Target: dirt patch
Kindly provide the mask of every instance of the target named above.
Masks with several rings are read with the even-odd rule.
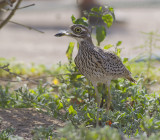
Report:
[[[14,134],[25,138],[26,139],[31,139],[32,137],[31,131],[36,127],[41,126],[42,126],[46,127],[54,124],[55,125],[55,129],[59,127],[65,126],[64,125],[64,123],[62,121],[52,118],[47,115],[38,112],[34,109],[30,108],[16,108],[18,109],[12,108],[14,109],[0,109],[0,131],[1,131],[9,127],[13,127],[15,129]]]

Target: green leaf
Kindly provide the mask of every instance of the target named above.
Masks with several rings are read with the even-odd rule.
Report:
[[[114,11],[113,7],[109,7],[108,10],[113,13],[114,13]]]
[[[99,9],[100,12],[103,12],[102,6],[100,6]]]
[[[142,119],[143,117],[141,113],[138,113],[137,115],[138,119]]]
[[[107,15],[103,15],[102,18],[102,19],[106,24],[108,28],[111,27],[111,26],[113,22],[113,17],[109,14],[105,14]]]
[[[85,21],[87,21],[87,18],[85,17],[80,17]]]
[[[123,64],[124,63],[128,62],[128,58],[124,58],[123,60]]]
[[[58,110],[59,110],[63,108],[63,104],[60,102],[59,101]]]
[[[86,26],[88,26],[88,21],[83,19],[84,18],[80,18],[76,20],[75,23],[76,24],[80,24]]]
[[[107,44],[109,45],[104,46],[104,49],[108,50],[110,48],[114,46],[111,44]]]
[[[105,6],[105,9],[107,9],[109,15],[110,14],[113,18],[113,22],[115,19],[114,8],[112,7]]]
[[[78,113],[77,112],[76,109],[75,111],[72,105],[70,105],[68,109],[69,113],[70,114],[74,115]]]
[[[117,56],[119,56],[120,58],[121,49],[117,48],[117,53],[116,51]]]
[[[136,129],[136,131],[134,135],[137,136],[139,133],[138,129]]]
[[[66,55],[69,61],[73,60],[72,59],[72,55],[74,47],[75,42],[74,44],[74,42],[70,42],[68,48],[66,52]]]
[[[99,46],[101,42],[105,39],[106,35],[106,30],[104,26],[97,26],[96,29],[96,38],[98,43],[98,47]]]
[[[73,14],[71,17],[73,24],[75,24],[76,19]]]
[[[88,112],[87,114],[88,118],[91,118],[90,114]]]
[[[99,17],[100,16],[94,13],[89,13],[89,16],[95,17]]]
[[[120,46],[122,43],[122,41],[118,41],[116,45],[116,46]]]
[[[95,7],[91,9],[91,12],[99,13],[99,14],[103,12],[102,6],[98,7],[100,8]]]
[[[127,68],[130,72],[131,70],[131,69],[130,65],[126,65]]]
[[[87,105],[85,105],[84,108],[85,111],[87,111]]]
[[[76,19],[73,14],[71,17],[73,24],[79,24],[83,25],[88,26],[88,22],[87,18],[83,17]]]
[[[94,7],[94,8],[91,9],[92,12],[96,12],[99,13],[99,8]]]

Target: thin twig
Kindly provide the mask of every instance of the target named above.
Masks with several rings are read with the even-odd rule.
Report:
[[[33,83],[37,84],[37,81],[29,79],[30,78],[26,78],[23,76],[10,71],[9,67],[8,69],[9,64],[2,66],[0,66],[0,70],[1,69],[7,72],[11,75],[13,75],[17,77],[19,77],[27,81],[29,81]],[[18,79],[17,82],[19,82]],[[14,82],[15,82],[15,81],[14,80]]]
[[[9,22],[23,27],[27,28],[27,29],[36,31],[40,33],[46,33],[42,31],[41,31],[30,26],[19,23],[18,23],[14,21],[7,21]],[[0,20],[0,21],[4,21],[2,20]]]
[[[35,6],[35,4],[29,4],[31,5],[22,6],[24,7],[20,7],[16,10],[18,10],[26,8],[33,6]]]
[[[30,78],[33,80],[47,78],[60,76],[71,75],[82,75],[80,73],[76,72],[72,73],[67,73],[63,74],[65,73],[61,74],[56,74],[44,76],[34,77],[36,78]]]
[[[34,77],[36,78],[31,78],[27,77],[27,78],[21,75],[11,72],[9,68],[8,69],[9,64],[2,66],[0,66],[0,70],[1,69],[7,72],[11,75],[13,75],[17,77],[19,77],[23,80],[20,80],[24,82],[26,81],[31,82],[37,84],[39,83],[38,80],[51,77],[54,77],[68,75],[80,75],[80,73],[76,72],[72,73],[58,74],[44,76]],[[12,82],[21,82],[18,80],[12,80],[4,78],[0,78],[1,81]]]
[[[0,78],[0,81],[9,82],[21,82],[17,80],[13,80],[4,78]],[[22,80],[20,81],[25,82],[27,80]]]
[[[19,10],[33,6],[35,6],[35,4],[29,4],[31,5],[27,5],[22,7],[17,8],[17,10]],[[6,8],[8,9],[3,9],[4,12],[5,10],[5,12],[13,10],[14,9]]]
[[[23,0],[18,0],[17,4],[16,5],[13,10],[12,10],[8,16],[0,25],[0,29],[4,27],[2,26],[5,26],[9,21],[15,13],[19,6],[22,1]]]
[[[12,21],[8,21],[11,23],[22,26],[30,30],[32,30],[36,31],[40,33],[44,33],[44,32],[34,28],[27,25],[22,24]]]

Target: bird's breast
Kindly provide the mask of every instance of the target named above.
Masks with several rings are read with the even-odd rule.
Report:
[[[104,73],[102,69],[98,67],[98,65],[97,64],[93,62],[92,57],[92,55],[87,52],[78,52],[77,56],[75,58],[75,63],[80,73],[85,76],[90,80],[92,81],[93,79],[97,80],[102,78],[100,77],[104,77]]]

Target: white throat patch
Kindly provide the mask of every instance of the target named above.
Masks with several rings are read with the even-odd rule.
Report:
[[[84,40],[83,38],[75,38],[80,45],[80,42]]]

